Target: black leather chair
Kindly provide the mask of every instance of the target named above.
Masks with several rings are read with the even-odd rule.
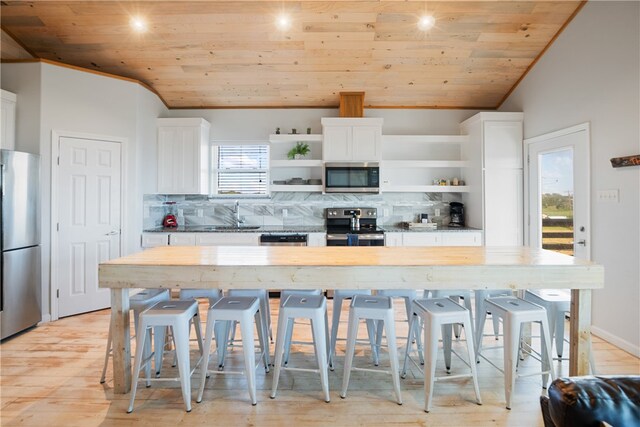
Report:
[[[554,380],[548,390],[548,396],[541,396],[541,405],[545,427],[598,427],[609,425],[615,427],[640,426],[640,376],[586,376],[585,377],[559,378]]]

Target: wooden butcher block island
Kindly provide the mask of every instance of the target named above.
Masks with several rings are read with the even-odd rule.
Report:
[[[292,288],[355,289],[505,289],[524,289],[541,288],[572,289],[570,375],[579,375],[588,373],[588,353],[590,349],[590,330],[591,290],[604,287],[604,270],[602,266],[551,251],[524,247],[301,247],[267,246],[167,246],[152,249],[103,263],[99,267],[100,287],[112,288],[112,325],[114,348],[122,351],[114,351],[114,385],[117,392],[124,393],[129,390],[131,379],[129,333],[129,288],[168,288],[271,289]]]

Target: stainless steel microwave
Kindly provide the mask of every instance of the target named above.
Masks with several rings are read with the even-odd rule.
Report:
[[[351,162],[333,163],[329,162],[324,164],[324,183],[325,193],[379,193],[380,181],[380,176],[379,163],[375,162]]]

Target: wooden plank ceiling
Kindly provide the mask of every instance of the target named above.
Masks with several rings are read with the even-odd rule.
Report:
[[[149,1],[137,2],[115,1],[1,1],[1,26],[36,57],[140,80],[156,90],[171,108],[286,107],[336,107],[340,91],[366,91],[365,105],[369,107],[495,108],[580,7],[581,1],[270,1]],[[424,13],[436,17],[435,27],[424,33],[415,24]],[[141,16],[147,23],[147,31],[140,34],[134,32],[129,24],[132,16]],[[289,14],[292,23],[289,30],[280,31],[274,22],[281,13]]]

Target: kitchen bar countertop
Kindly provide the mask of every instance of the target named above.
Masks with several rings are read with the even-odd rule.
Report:
[[[354,247],[346,251],[341,247],[231,246],[164,246],[104,262],[99,265],[99,287],[111,288],[114,385],[114,393],[128,393],[131,382],[131,360],[129,330],[129,288],[270,289],[292,288],[303,289],[327,288],[334,289],[456,289],[462,287],[469,289],[572,289],[571,320],[570,375],[586,375],[588,371],[588,355],[590,351],[591,289],[604,288],[604,268],[594,263],[546,250],[523,247],[460,247],[453,251],[448,247]]]

